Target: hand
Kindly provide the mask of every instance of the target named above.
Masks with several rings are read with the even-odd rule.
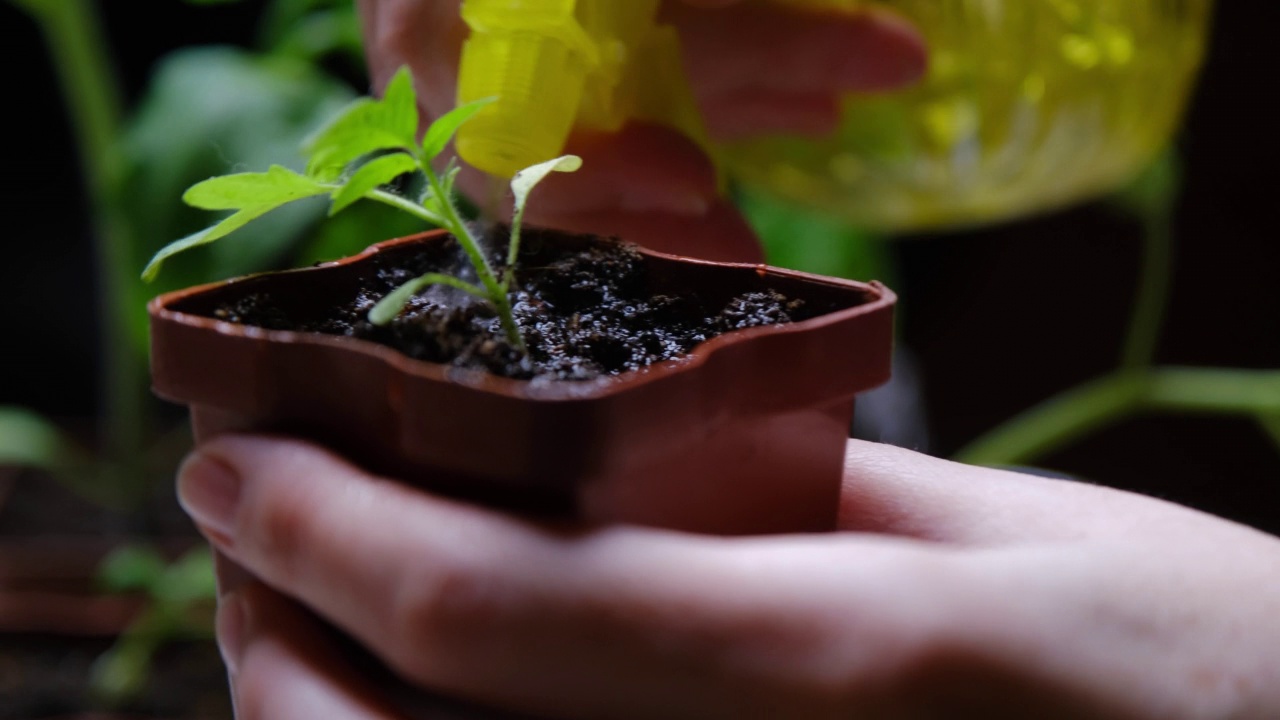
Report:
[[[554,528],[440,498],[367,474],[316,447],[295,441],[227,437],[210,442],[185,464],[178,483],[182,502],[218,549],[265,582],[235,589],[221,601],[219,634],[242,718],[398,718],[315,622],[294,604],[298,601],[358,640],[408,681],[481,703],[544,717],[583,718],[1276,718],[1280,709],[1280,539],[1158,500],[1087,485],[959,465],[888,447],[850,442],[839,534],[731,539],[638,528]]]
[[[815,15],[735,0],[670,0],[663,13],[679,29],[690,80],[713,139],[728,139],[775,131],[818,134],[833,130],[838,119],[838,97],[845,92],[897,88],[919,79],[927,64],[921,38],[904,21],[883,11],[868,11],[853,17]],[[657,249],[719,260],[758,261],[761,252],[754,235],[729,201],[719,196],[713,165],[692,142],[673,131],[654,126],[630,125],[614,136],[579,132],[570,141],[568,151],[584,156],[588,169],[548,185],[529,208],[529,222],[560,229],[618,236]],[[413,70],[423,115],[432,119],[454,107],[459,53],[468,30],[459,18],[459,0],[358,0],[371,72],[376,87],[382,87],[401,65]],[[478,172],[468,171],[459,182],[473,198],[486,197],[487,180]]]

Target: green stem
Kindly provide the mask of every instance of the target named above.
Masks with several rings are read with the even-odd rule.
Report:
[[[500,321],[510,342],[521,352],[525,352],[525,346],[513,313],[511,304],[505,287],[499,283],[479,243],[459,214],[449,192],[431,167],[429,161],[423,160],[420,164],[427,178],[433,193],[437,197],[444,212],[443,225],[448,228],[459,242],[475,268],[480,281],[498,312]]]
[[[1122,356],[1121,367],[1128,370],[1140,370],[1154,363],[1156,349],[1165,317],[1172,278],[1173,260],[1172,201],[1145,209],[1141,213],[1144,243],[1141,276]]]
[[[503,285],[504,289],[509,291],[514,281],[515,268],[518,262],[521,238],[521,232],[525,207],[523,203],[516,209],[511,226],[506,267],[504,271]]]
[[[1254,415],[1259,418],[1280,417],[1280,371],[1183,368],[1170,367],[1138,372],[1121,370],[1095,381],[1067,391],[1012,419],[960,451],[956,458],[963,462],[986,465],[1011,465],[1028,463],[1103,425],[1123,419],[1138,411],[1163,411]]]
[[[37,21],[46,37],[78,143],[88,193],[94,215],[96,252],[99,265],[102,377],[104,437],[110,454],[123,474],[120,481],[134,491],[141,491],[143,479],[135,473],[145,430],[145,358],[128,342],[130,313],[135,289],[131,231],[111,200],[120,179],[120,164],[116,144],[120,134],[122,112],[121,95],[101,31],[95,4],[86,0],[26,0],[23,4]]]
[[[1203,412],[1235,414],[1280,415],[1280,370],[1252,370],[1185,368],[1163,368],[1152,372],[1144,404],[1147,409],[1197,413]]]
[[[1118,421],[1136,409],[1142,394],[1142,379],[1128,374],[1115,374],[1071,389],[1009,420],[960,451],[955,458],[959,461],[979,465],[1009,465],[1026,464],[1107,423]]]
[[[1263,415],[1258,417],[1258,421],[1263,430],[1273,441],[1278,448],[1280,448],[1280,413],[1269,415]]]
[[[441,226],[446,225],[446,220],[419,204],[393,193],[382,190],[374,190],[367,193],[365,197],[401,210],[421,219],[432,225]]]
[[[1194,401],[1220,412],[1235,412],[1231,403],[1199,390],[1224,390],[1240,378],[1231,371],[1217,371],[1215,378],[1206,377],[1201,371],[1151,370],[1167,309],[1173,270],[1173,218],[1178,187],[1176,161],[1170,154],[1153,165],[1130,193],[1137,201],[1129,206],[1142,223],[1143,247],[1139,283],[1119,368],[1115,373],[1067,391],[1018,416],[977,439],[958,454],[960,460],[982,464],[1014,464],[1030,462],[1080,436],[1121,419],[1144,406],[1189,409]]]

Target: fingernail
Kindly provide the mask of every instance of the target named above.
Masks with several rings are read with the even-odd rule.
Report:
[[[181,505],[197,524],[228,540],[233,536],[234,520],[240,496],[241,480],[237,472],[225,462],[198,451],[181,468],[178,480],[178,498]]]
[[[216,636],[220,652],[229,675],[233,677],[237,675],[242,654],[245,628],[247,621],[247,609],[243,596],[239,593],[231,593],[220,599],[216,617]]]

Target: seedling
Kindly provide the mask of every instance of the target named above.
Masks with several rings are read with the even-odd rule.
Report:
[[[516,201],[505,268],[499,277],[485,255],[479,238],[461,216],[452,197],[459,166],[452,159],[442,174],[432,166],[461,126],[494,99],[481,100],[457,107],[431,124],[420,143],[417,139],[419,118],[411,74],[402,68],[390,82],[382,99],[359,99],[304,145],[308,165],[304,174],[276,165],[261,173],[241,173],[212,178],[192,186],[183,196],[185,203],[201,209],[236,211],[213,226],[176,241],[157,252],[143,272],[143,280],[152,281],[166,259],[178,253],[216,241],[261,216],[288,203],[325,194],[331,197],[330,217],[362,199],[384,203],[452,232],[473,266],[479,283],[472,283],[455,276],[429,272],[391,292],[369,312],[370,321],[381,326],[392,321],[416,293],[432,285],[448,285],[485,300],[493,306],[510,343],[523,352],[524,344],[509,302],[525,207],[532,189],[552,172],[573,172],[581,166],[581,159],[569,154],[518,172],[510,183]],[[404,185],[423,188],[414,198],[390,187],[393,182],[411,173],[426,181]]]

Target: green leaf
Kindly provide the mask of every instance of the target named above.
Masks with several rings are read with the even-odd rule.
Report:
[[[110,592],[120,593],[136,591],[151,591],[166,571],[166,561],[154,548],[136,545],[125,545],[112,551],[103,561],[98,571],[99,582]]]
[[[216,583],[212,553],[206,548],[202,547],[191,550],[167,568],[154,587],[154,592],[157,599],[164,602],[183,604],[216,599]]]
[[[322,224],[309,239],[289,261],[290,266],[301,267],[334,260],[356,254],[375,242],[391,238],[402,237],[422,231],[422,220],[399,209],[377,202],[356,203],[357,204]]]
[[[529,195],[538,184],[553,172],[574,172],[581,168],[583,159],[574,155],[566,155],[530,167],[518,172],[511,180],[511,186],[515,199],[515,207],[508,249],[507,264],[502,284],[503,288],[510,288],[514,280],[514,273],[520,250],[521,232],[525,208]]]
[[[51,422],[35,413],[21,408],[0,406],[0,465],[38,468],[46,470],[59,470],[66,467],[69,457],[74,454],[59,428]]]
[[[360,167],[341,188],[335,191],[332,196],[332,204],[329,214],[333,216],[362,198],[369,192],[390,182],[400,176],[418,169],[417,161],[410,155],[403,153],[396,153],[374,159]]]
[[[515,197],[515,206],[517,214],[522,212],[531,191],[552,172],[574,172],[582,167],[582,159],[574,155],[566,155],[555,159],[529,167],[517,173],[511,180],[511,187]]]
[[[363,155],[380,150],[400,150],[411,152],[415,149],[418,120],[418,113],[411,75],[407,68],[403,68],[391,79],[381,100],[362,99],[354,103],[306,143],[305,150],[309,158],[308,173],[315,174],[345,167]]]
[[[459,128],[486,107],[496,101],[496,97],[481,99],[459,106],[442,116],[431,124],[425,134],[422,145],[425,158],[429,161],[437,157],[446,147],[456,134]]]
[[[161,249],[150,261],[142,273],[142,280],[149,282],[155,279],[166,259],[193,248],[211,243],[231,233],[279,206],[266,205],[254,208],[247,208],[234,213],[215,225],[176,241]]]
[[[371,323],[381,326],[390,323],[398,315],[417,293],[429,286],[438,284],[450,286],[484,299],[489,299],[487,293],[482,289],[452,276],[436,273],[429,273],[406,283],[387,295],[371,310],[368,317]]]
[[[887,242],[882,238],[842,220],[758,192],[743,191],[737,199],[737,205],[764,245],[769,264],[781,267],[824,275],[861,280],[875,279],[893,284],[893,267]]]
[[[110,200],[128,224],[137,243],[130,249],[129,264],[140,269],[167,243],[214,223],[218,216],[175,201],[194,183],[244,168],[265,169],[274,164],[290,166],[299,160],[299,149],[305,138],[352,101],[356,94],[342,82],[305,63],[286,57],[269,58],[226,46],[206,46],[177,50],[159,61],[137,109],[124,128],[119,147],[122,164],[121,178]],[[124,288],[130,297],[129,340],[140,353],[146,353],[147,325],[146,302],[157,293],[278,267],[287,259],[291,249],[310,239],[310,230],[325,217],[329,199],[319,197],[289,204],[205,249],[168,260],[160,277],[151,286],[139,281]]]
[[[331,61],[331,56],[343,56],[354,68],[364,68],[363,42],[355,7],[347,0],[346,4],[335,8],[306,13],[302,17],[288,18],[279,15],[263,22],[263,31],[260,35],[260,46],[273,55],[293,57],[318,66],[324,61]],[[275,24],[278,20],[288,24],[284,25]],[[274,8],[282,7],[278,2]]]
[[[300,199],[326,193],[332,188],[311,178],[278,165],[273,165],[265,173],[242,173],[212,178],[197,184],[186,191],[183,196],[184,202],[194,207],[209,210],[246,209],[267,206],[274,207]]]
[[[148,282],[154,279],[166,259],[189,249],[211,243],[242,227],[251,221],[285,204],[329,192],[332,187],[279,166],[272,166],[266,173],[244,173],[209,179],[190,188],[182,198],[190,205],[203,209],[238,209],[238,211],[212,226],[167,245],[154,256],[143,271],[142,278]]]

